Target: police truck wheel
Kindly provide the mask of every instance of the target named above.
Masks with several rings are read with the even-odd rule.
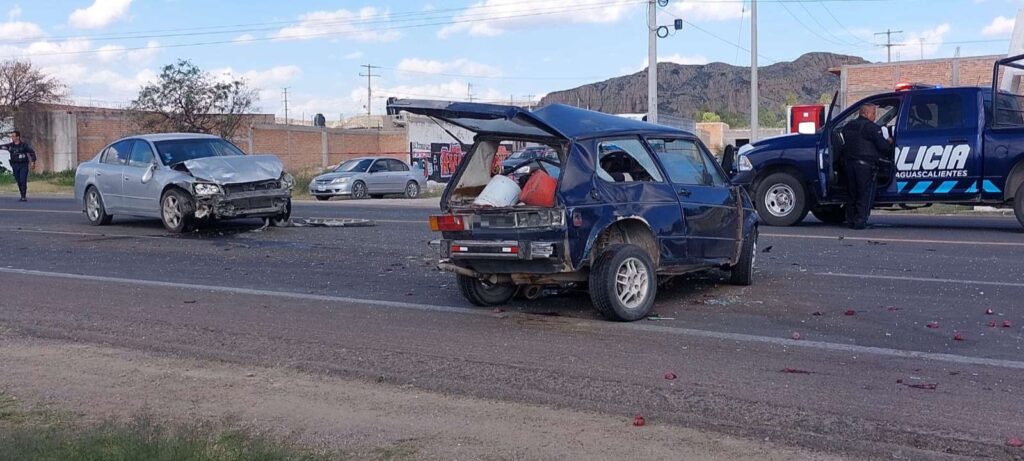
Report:
[[[816,218],[824,223],[835,225],[841,224],[846,220],[845,211],[845,206],[841,205],[825,205],[817,207],[811,211],[815,218]]]
[[[503,305],[507,303],[515,294],[518,288],[514,285],[494,284],[487,283],[479,279],[459,274],[457,274],[457,283],[462,294],[469,302],[477,306],[484,307]]]
[[[591,269],[589,280],[590,295],[595,308],[606,318],[616,321],[635,321],[646,317],[652,309],[657,287],[657,277],[653,263],[649,254],[638,246],[626,244],[615,244],[609,246],[598,256]]]
[[[1018,188],[1015,194],[1014,205],[1014,209],[1015,215],[1020,224],[1024,227],[1024,184],[1021,184]]]
[[[105,207],[101,195],[95,187],[90,186],[86,191],[84,201],[84,205],[88,221],[93,225],[97,226],[109,224],[112,219],[112,215],[106,213]]]
[[[804,219],[809,211],[806,204],[805,191],[800,181],[788,173],[782,172],[771,174],[759,183],[756,196],[756,207],[762,222],[772,226],[790,226],[798,223]]]
[[[756,259],[758,231],[754,229],[744,242],[741,250],[741,254],[737,264],[731,267],[730,283],[734,285],[745,286],[751,285],[753,281],[753,272]]]
[[[192,197],[178,189],[171,189],[164,193],[161,199],[161,217],[165,228],[172,233],[182,233],[190,231],[194,225],[195,215],[195,206]]]

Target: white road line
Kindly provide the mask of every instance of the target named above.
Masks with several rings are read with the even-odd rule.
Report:
[[[130,238],[153,239],[165,239],[169,236],[153,235],[136,235],[124,234],[102,233],[77,232],[67,231],[55,231],[36,229],[3,228],[3,231],[7,232],[30,233],[54,235],[63,235],[87,237],[107,237]]]
[[[820,235],[805,235],[789,234],[763,233],[759,236],[767,237],[807,239],[830,240],[874,241],[883,242],[906,243],[933,244],[944,245],[976,245],[999,246],[1024,247],[1024,242],[1006,242],[972,241],[937,240],[925,239],[909,239],[865,237],[836,236]]]
[[[795,348],[822,350],[826,351],[935,361],[966,365],[977,365],[1024,370],[1024,362],[1007,360],[864,346],[816,341],[797,341],[784,338],[651,325],[640,322],[624,324],[582,319],[575,319],[581,323],[596,324],[604,328],[618,328],[683,336],[766,344]],[[492,316],[490,311],[469,308],[334,296],[219,286],[142,280],[9,268],[0,268],[0,273],[14,274],[141,286],[171,288],[316,301],[334,302],[392,308],[483,316]]]
[[[80,210],[79,211],[67,210],[56,210],[34,209],[0,208],[0,212],[22,212],[26,213],[30,212],[37,213],[48,213],[71,214],[84,214],[84,212]]]
[[[1024,288],[1024,283],[986,281],[950,279],[928,278],[914,277],[894,276],[859,274],[838,273],[826,272],[820,273],[816,275],[839,277],[887,280],[895,280],[921,282],[950,283],[973,285],[1003,286],[1010,287],[1020,287]]]

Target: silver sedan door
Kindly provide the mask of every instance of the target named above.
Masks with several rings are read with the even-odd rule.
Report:
[[[154,165],[154,153],[148,141],[136,140],[132,149],[128,162],[123,171],[123,193],[124,207],[131,212],[146,216],[159,216],[159,202],[161,190],[160,185],[151,179],[143,183],[143,177],[148,169]]]
[[[372,194],[379,194],[388,192],[389,184],[389,169],[385,159],[377,159],[370,167],[367,173],[364,177],[367,185],[368,192]]]
[[[124,211],[123,188],[123,180],[122,175],[134,141],[130,140],[125,140],[116,143],[107,148],[101,158],[95,173],[95,183],[100,192],[105,208],[109,211]]]

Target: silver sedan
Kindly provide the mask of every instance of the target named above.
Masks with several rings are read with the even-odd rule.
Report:
[[[89,221],[95,225],[109,224],[114,214],[160,218],[169,231],[177,233],[188,231],[196,225],[214,219],[249,218],[265,218],[275,225],[283,225],[289,220],[294,179],[284,171],[282,162],[274,155],[247,155],[231,143],[219,137],[199,134],[180,133],[135,136],[119,140],[104,148],[94,158],[79,165],[75,178],[75,194]]]
[[[347,160],[332,171],[316,177],[309,183],[309,194],[320,200],[327,200],[335,196],[349,196],[355,199],[362,199],[368,197],[381,197],[386,194],[401,194],[408,198],[417,198],[426,186],[426,180],[423,170],[413,169],[400,160],[384,157],[364,157]]]

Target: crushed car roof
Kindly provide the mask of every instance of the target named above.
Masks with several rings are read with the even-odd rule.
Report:
[[[629,133],[687,135],[692,134],[675,128],[630,119],[562,104],[553,104],[531,111],[515,106],[460,102],[400,99],[391,101],[388,106],[390,110],[400,110],[437,118],[478,133],[488,133],[525,136],[551,136],[569,139],[584,138]]]

